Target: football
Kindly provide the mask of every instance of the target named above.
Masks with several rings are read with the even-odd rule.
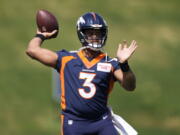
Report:
[[[58,34],[59,29],[59,25],[57,20],[55,16],[50,12],[46,10],[38,10],[36,16],[36,21],[38,29],[42,32],[52,32],[54,30],[58,30],[56,34],[55,34],[50,38],[55,38]]]

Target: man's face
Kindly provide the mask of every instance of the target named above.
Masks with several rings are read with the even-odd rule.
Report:
[[[102,39],[102,34],[100,29],[88,29],[84,31],[84,35],[85,34],[87,39],[86,39],[88,43],[96,44],[100,44]]]

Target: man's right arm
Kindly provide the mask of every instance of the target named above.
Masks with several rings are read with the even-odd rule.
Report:
[[[35,37],[29,42],[28,47],[26,51],[26,54],[31,57],[31,58],[36,60],[44,64],[45,65],[52,67],[56,67],[57,62],[58,58],[58,55],[54,52],[50,50],[43,48],[41,48],[42,43],[43,43],[42,39],[38,37]],[[55,34],[58,31],[54,31],[51,33],[39,33],[39,32],[38,30],[38,34],[41,34],[46,37],[49,37]]]

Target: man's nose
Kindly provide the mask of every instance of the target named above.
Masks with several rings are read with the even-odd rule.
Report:
[[[92,35],[92,38],[96,38],[97,36],[94,32]]]

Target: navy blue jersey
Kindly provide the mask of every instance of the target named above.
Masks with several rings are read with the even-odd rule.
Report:
[[[62,114],[71,118],[80,120],[87,119],[96,119],[104,114],[108,113],[107,103],[108,95],[112,88],[115,80],[113,72],[121,67],[118,66],[118,61],[108,57],[103,53],[99,54],[95,59],[89,60],[83,55],[82,51],[74,52],[69,52],[65,50],[60,50],[62,51],[57,52],[58,56],[58,60],[56,70],[60,73],[61,93],[61,102]]]

